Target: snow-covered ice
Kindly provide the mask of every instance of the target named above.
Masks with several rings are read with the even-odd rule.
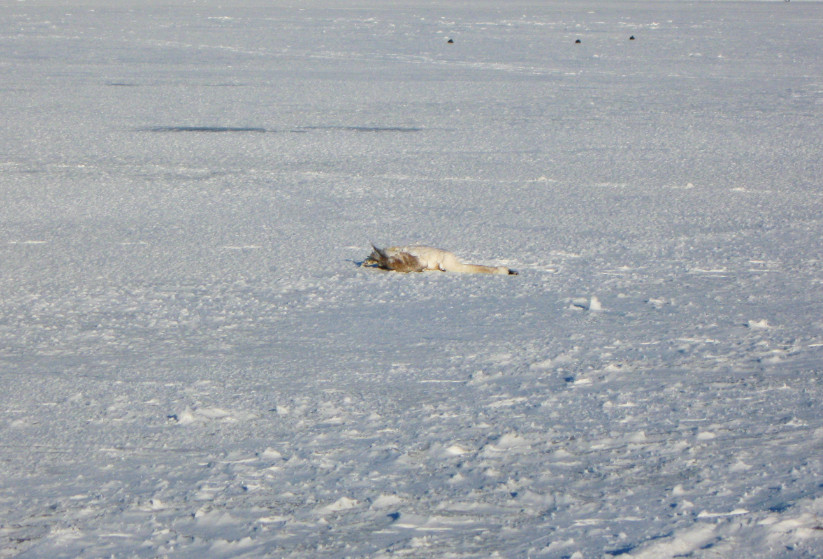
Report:
[[[815,2],[487,1],[136,2],[25,0],[0,7],[0,557],[675,557],[818,557],[823,555],[823,84],[823,4]],[[443,246],[463,259],[515,268],[520,276],[393,274],[359,266],[373,243]]]

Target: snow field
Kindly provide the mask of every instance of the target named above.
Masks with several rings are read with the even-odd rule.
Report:
[[[0,557],[52,557],[383,557],[813,557],[821,554],[821,366],[823,351],[821,227],[821,5],[815,2],[714,3],[495,3],[220,6],[209,1],[188,6],[78,4],[70,9],[46,2],[22,2],[0,8],[2,150],[0,162],[0,489]],[[467,260],[517,268],[519,277],[388,274],[358,267],[372,242],[438,244]]]

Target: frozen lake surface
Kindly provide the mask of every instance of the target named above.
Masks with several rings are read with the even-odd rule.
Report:
[[[612,557],[810,558],[823,556],[823,7],[817,2],[335,2],[190,2],[176,8],[160,2],[54,2],[35,0],[0,5],[0,557]],[[520,275],[395,274],[359,267],[373,243],[438,245],[471,262],[514,267]]]

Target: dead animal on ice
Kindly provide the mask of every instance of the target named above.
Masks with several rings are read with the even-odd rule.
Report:
[[[401,272],[442,271],[461,273],[489,274],[502,275],[518,275],[516,271],[503,266],[491,266],[463,263],[451,252],[428,246],[414,246],[390,247],[382,249],[373,245],[373,250],[369,257],[363,262],[362,266],[376,267],[386,270]]]

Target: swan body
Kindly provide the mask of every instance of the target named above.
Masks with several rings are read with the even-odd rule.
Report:
[[[412,246],[390,247],[382,249],[372,245],[374,250],[364,264],[378,267],[387,270],[402,272],[418,272],[430,270],[463,273],[478,273],[502,275],[517,275],[516,271],[503,266],[488,266],[463,263],[451,252],[428,246]]]

